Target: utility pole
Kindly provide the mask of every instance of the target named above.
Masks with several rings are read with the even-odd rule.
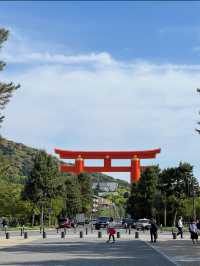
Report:
[[[166,228],[167,220],[167,207],[166,204],[167,206],[166,201],[166,192],[164,192],[164,225]]]
[[[192,199],[193,213],[193,217],[196,221],[196,213],[195,198],[194,184],[194,180],[192,177]]]

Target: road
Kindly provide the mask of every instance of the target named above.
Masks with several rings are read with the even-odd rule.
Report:
[[[130,234],[124,230],[120,230],[121,237],[116,243],[112,244],[105,243],[108,238],[105,230],[102,230],[102,238],[98,238],[97,231],[92,232],[88,230],[88,236],[83,228],[79,228],[75,233],[74,230],[68,230],[65,239],[61,239],[60,231],[57,235],[56,230],[47,230],[47,239],[42,239],[42,235],[37,231],[28,231],[28,239],[24,239],[19,232],[10,232],[11,236],[9,240],[5,240],[5,234],[0,231],[0,266],[44,266],[48,265],[53,266],[99,266],[103,265],[110,266],[127,266],[131,265],[138,266],[145,266],[150,265],[157,266],[169,266],[173,265],[190,266],[200,266],[200,244],[193,245],[191,241],[188,233],[184,233],[184,239],[179,238],[174,241],[170,232],[159,233],[158,243],[149,244],[150,237],[148,232],[139,232],[139,239],[135,239],[135,231],[133,230]],[[84,234],[83,238],[80,238],[80,230],[83,230]]]
[[[69,239],[49,238],[45,240],[41,239],[33,242],[14,246],[0,248],[0,265],[5,266],[65,266],[63,265],[72,266],[119,266],[145,266],[149,265],[158,266],[173,266],[174,264],[164,256],[155,250],[149,245],[143,241],[139,240],[131,240],[121,239],[114,244],[110,243],[111,244],[106,243],[104,239]]]

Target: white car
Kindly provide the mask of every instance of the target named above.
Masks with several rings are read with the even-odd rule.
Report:
[[[144,229],[149,230],[151,225],[150,223],[150,220],[145,218],[141,219],[138,219],[136,223],[135,224],[135,228],[138,230],[146,230]]]

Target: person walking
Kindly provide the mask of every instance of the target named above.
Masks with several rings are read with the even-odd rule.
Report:
[[[198,218],[196,221],[196,223],[198,231],[200,231],[200,222]]]
[[[150,229],[151,242],[155,242],[154,243],[157,241],[158,235],[158,225],[156,223],[155,219],[151,218],[150,223],[151,224]]]
[[[3,219],[2,223],[4,231],[5,231],[6,234],[7,231],[7,226],[8,224],[6,219]]]
[[[112,236],[113,242],[111,243],[115,243],[115,235],[116,233],[115,224],[112,217],[111,217],[109,221],[108,228],[109,240],[106,242],[109,243],[111,239]]]
[[[177,236],[180,235],[182,239],[183,237],[183,225],[182,218],[180,215],[178,222],[177,223],[177,227],[178,231]]]
[[[189,225],[189,231],[191,235],[191,238],[194,245],[196,241],[197,244],[198,242],[198,230],[197,225],[194,219],[192,219]]]

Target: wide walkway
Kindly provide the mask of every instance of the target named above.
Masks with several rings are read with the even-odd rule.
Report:
[[[59,239],[51,238],[44,240],[39,240],[29,243],[21,244],[16,246],[4,247],[0,247],[0,265],[5,266],[65,266],[63,265],[72,266],[134,266],[173,266],[174,264],[164,256],[152,248],[151,246],[140,240],[126,240],[124,239],[112,244],[105,243],[104,239],[86,239],[65,240]]]
[[[42,239],[42,235],[37,231],[29,231],[27,240],[17,232],[10,232],[10,239],[5,239],[5,234],[0,231],[0,266],[13,265],[20,266],[60,266],[64,265],[75,266],[98,266],[103,265],[110,266],[125,265],[146,266],[144,265],[163,266],[177,265],[186,266],[200,266],[200,243],[194,246],[191,241],[188,233],[184,233],[184,239],[173,240],[171,232],[167,232],[159,233],[159,237],[158,242],[154,244],[149,243],[150,237],[149,232],[139,232],[139,239],[135,239],[135,232],[133,229],[130,234],[125,232],[125,230],[120,230],[121,238],[114,244],[107,244],[106,241],[108,237],[105,230],[102,230],[102,238],[98,238],[97,231],[88,231],[88,236],[84,230],[81,228],[75,232],[72,230],[67,231],[65,239],[61,239],[61,231],[57,234],[56,230],[47,230],[47,239]],[[80,239],[80,230],[84,231],[84,237]]]

